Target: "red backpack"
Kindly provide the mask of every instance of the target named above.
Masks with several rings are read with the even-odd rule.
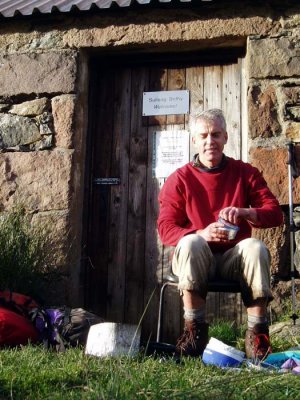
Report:
[[[0,346],[10,346],[25,345],[29,343],[27,342],[36,343],[39,337],[39,333],[30,320],[25,317],[14,312],[8,309],[0,307]]]
[[[39,306],[35,300],[28,296],[7,290],[3,291],[0,291],[0,346],[9,346],[24,345],[29,342],[36,343],[39,337],[39,333],[30,319],[30,312]]]
[[[33,299],[29,296],[7,290],[3,291],[0,291],[0,307],[3,307],[29,318],[32,310],[41,306]]]

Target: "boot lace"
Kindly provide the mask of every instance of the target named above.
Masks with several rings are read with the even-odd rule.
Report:
[[[196,348],[196,344],[195,339],[197,339],[196,332],[194,329],[185,329],[183,333],[178,339],[177,344],[176,346],[182,349],[182,350],[186,350],[190,345],[192,348]]]
[[[256,336],[255,334],[254,347],[254,352],[255,356],[260,357],[265,357],[272,352],[271,346],[270,345],[269,336],[266,334],[257,334]]]

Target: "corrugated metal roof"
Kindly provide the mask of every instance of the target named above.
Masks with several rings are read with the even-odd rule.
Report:
[[[128,7],[136,3],[142,5],[151,3],[152,0],[80,0],[0,0],[0,14],[4,17],[12,17],[20,14],[25,16],[30,15],[37,11],[43,14],[51,13],[54,11],[58,11],[63,13],[67,13],[77,8],[80,11],[86,11],[90,10],[92,6],[97,7],[100,9],[106,9],[116,4],[120,7]],[[171,3],[173,0],[155,0],[161,3]],[[182,3],[190,2],[193,0],[178,0]],[[204,2],[209,2],[214,0],[200,0]]]

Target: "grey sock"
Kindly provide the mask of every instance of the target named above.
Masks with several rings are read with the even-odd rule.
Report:
[[[249,329],[253,328],[256,324],[268,324],[268,320],[267,316],[260,316],[248,315],[248,317],[247,324]]]
[[[205,316],[206,310],[204,306],[203,308],[197,309],[190,309],[184,308],[184,319],[187,320],[195,320],[200,323],[206,322],[205,321]]]

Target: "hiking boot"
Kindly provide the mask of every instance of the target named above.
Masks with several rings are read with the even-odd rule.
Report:
[[[245,336],[245,350],[247,358],[258,361],[261,361],[266,358],[268,354],[272,353],[269,335],[269,330],[267,324],[257,324],[251,329],[247,329]]]
[[[176,353],[180,355],[195,357],[201,357],[208,342],[208,323],[200,323],[194,320],[185,320],[185,325],[183,334],[178,338],[176,345]]]

